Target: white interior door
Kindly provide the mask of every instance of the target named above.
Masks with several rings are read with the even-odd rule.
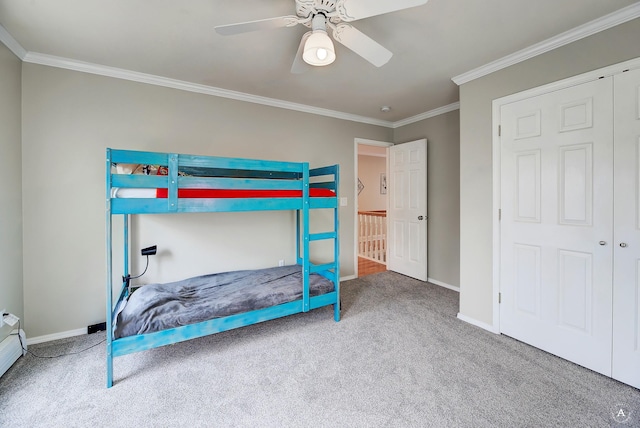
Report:
[[[387,158],[388,166],[388,207],[387,211],[388,223],[388,250],[387,269],[424,281],[427,281],[427,141],[424,139],[401,144],[390,147]]]
[[[595,81],[505,105],[500,109],[501,137],[501,234],[500,289],[502,300],[500,307],[500,328],[503,333],[606,375],[611,375],[612,317],[613,150],[612,77]]]
[[[636,69],[616,75],[614,79],[615,95],[615,191],[614,195],[615,229],[612,245],[614,253],[614,268],[613,293],[614,297],[613,316],[613,377],[640,389],[640,169],[640,70]]]

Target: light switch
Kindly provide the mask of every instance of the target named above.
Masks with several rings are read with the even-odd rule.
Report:
[[[340,206],[347,206],[347,197],[341,197],[340,200]]]

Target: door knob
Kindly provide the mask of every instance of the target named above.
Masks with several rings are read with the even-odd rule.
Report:
[[[419,217],[418,215],[418,220],[423,220],[424,218],[421,214]]]
[[[604,246],[606,245],[606,241],[599,241],[599,245]]]
[[[625,248],[628,246],[627,243],[621,242],[619,245],[620,247]]]

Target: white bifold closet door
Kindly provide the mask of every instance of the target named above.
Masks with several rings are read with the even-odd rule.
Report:
[[[500,289],[502,300],[500,307],[500,332],[586,367],[640,388],[640,70],[630,70],[616,75],[501,106],[501,156]]]
[[[615,214],[614,239],[612,243],[614,256],[613,297],[613,377],[640,389],[640,168],[640,69],[635,69],[614,76],[615,124],[615,162],[614,166],[615,200],[614,210]]]
[[[501,293],[500,332],[604,374],[611,375],[612,303],[613,150],[612,79],[606,78],[505,105],[501,109]]]

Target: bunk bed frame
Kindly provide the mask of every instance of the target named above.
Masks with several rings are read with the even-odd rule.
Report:
[[[107,149],[106,154],[106,251],[107,276],[106,293],[106,329],[107,387],[113,386],[113,358],[286,316],[330,305],[334,305],[334,318],[336,322],[340,319],[338,212],[339,165],[310,169],[308,162],[284,162],[274,161]],[[267,210],[296,210],[296,245],[297,263],[302,268],[302,299],[291,302],[151,333],[115,338],[114,329],[118,308],[129,296],[130,290],[125,279],[129,274],[129,231],[131,215],[206,212],[264,211]],[[181,189],[225,189],[245,191],[286,191],[289,196],[293,190],[295,196],[273,197],[237,197],[230,198],[208,197],[187,198],[179,197]],[[123,235],[123,279],[118,294],[114,293],[112,230],[113,216],[122,215],[124,222]],[[309,215],[311,209],[333,209],[333,230],[320,233],[310,233]],[[333,240],[333,262],[317,265],[309,261],[310,241]],[[159,165],[168,167],[167,175],[118,174],[111,167],[115,164]],[[111,192],[115,189],[167,189],[167,198],[116,198]],[[321,275],[333,283],[333,292],[316,296],[309,296],[309,276],[312,272]],[[332,196],[310,197],[310,189],[329,189]],[[189,172],[185,177],[180,172]]]

